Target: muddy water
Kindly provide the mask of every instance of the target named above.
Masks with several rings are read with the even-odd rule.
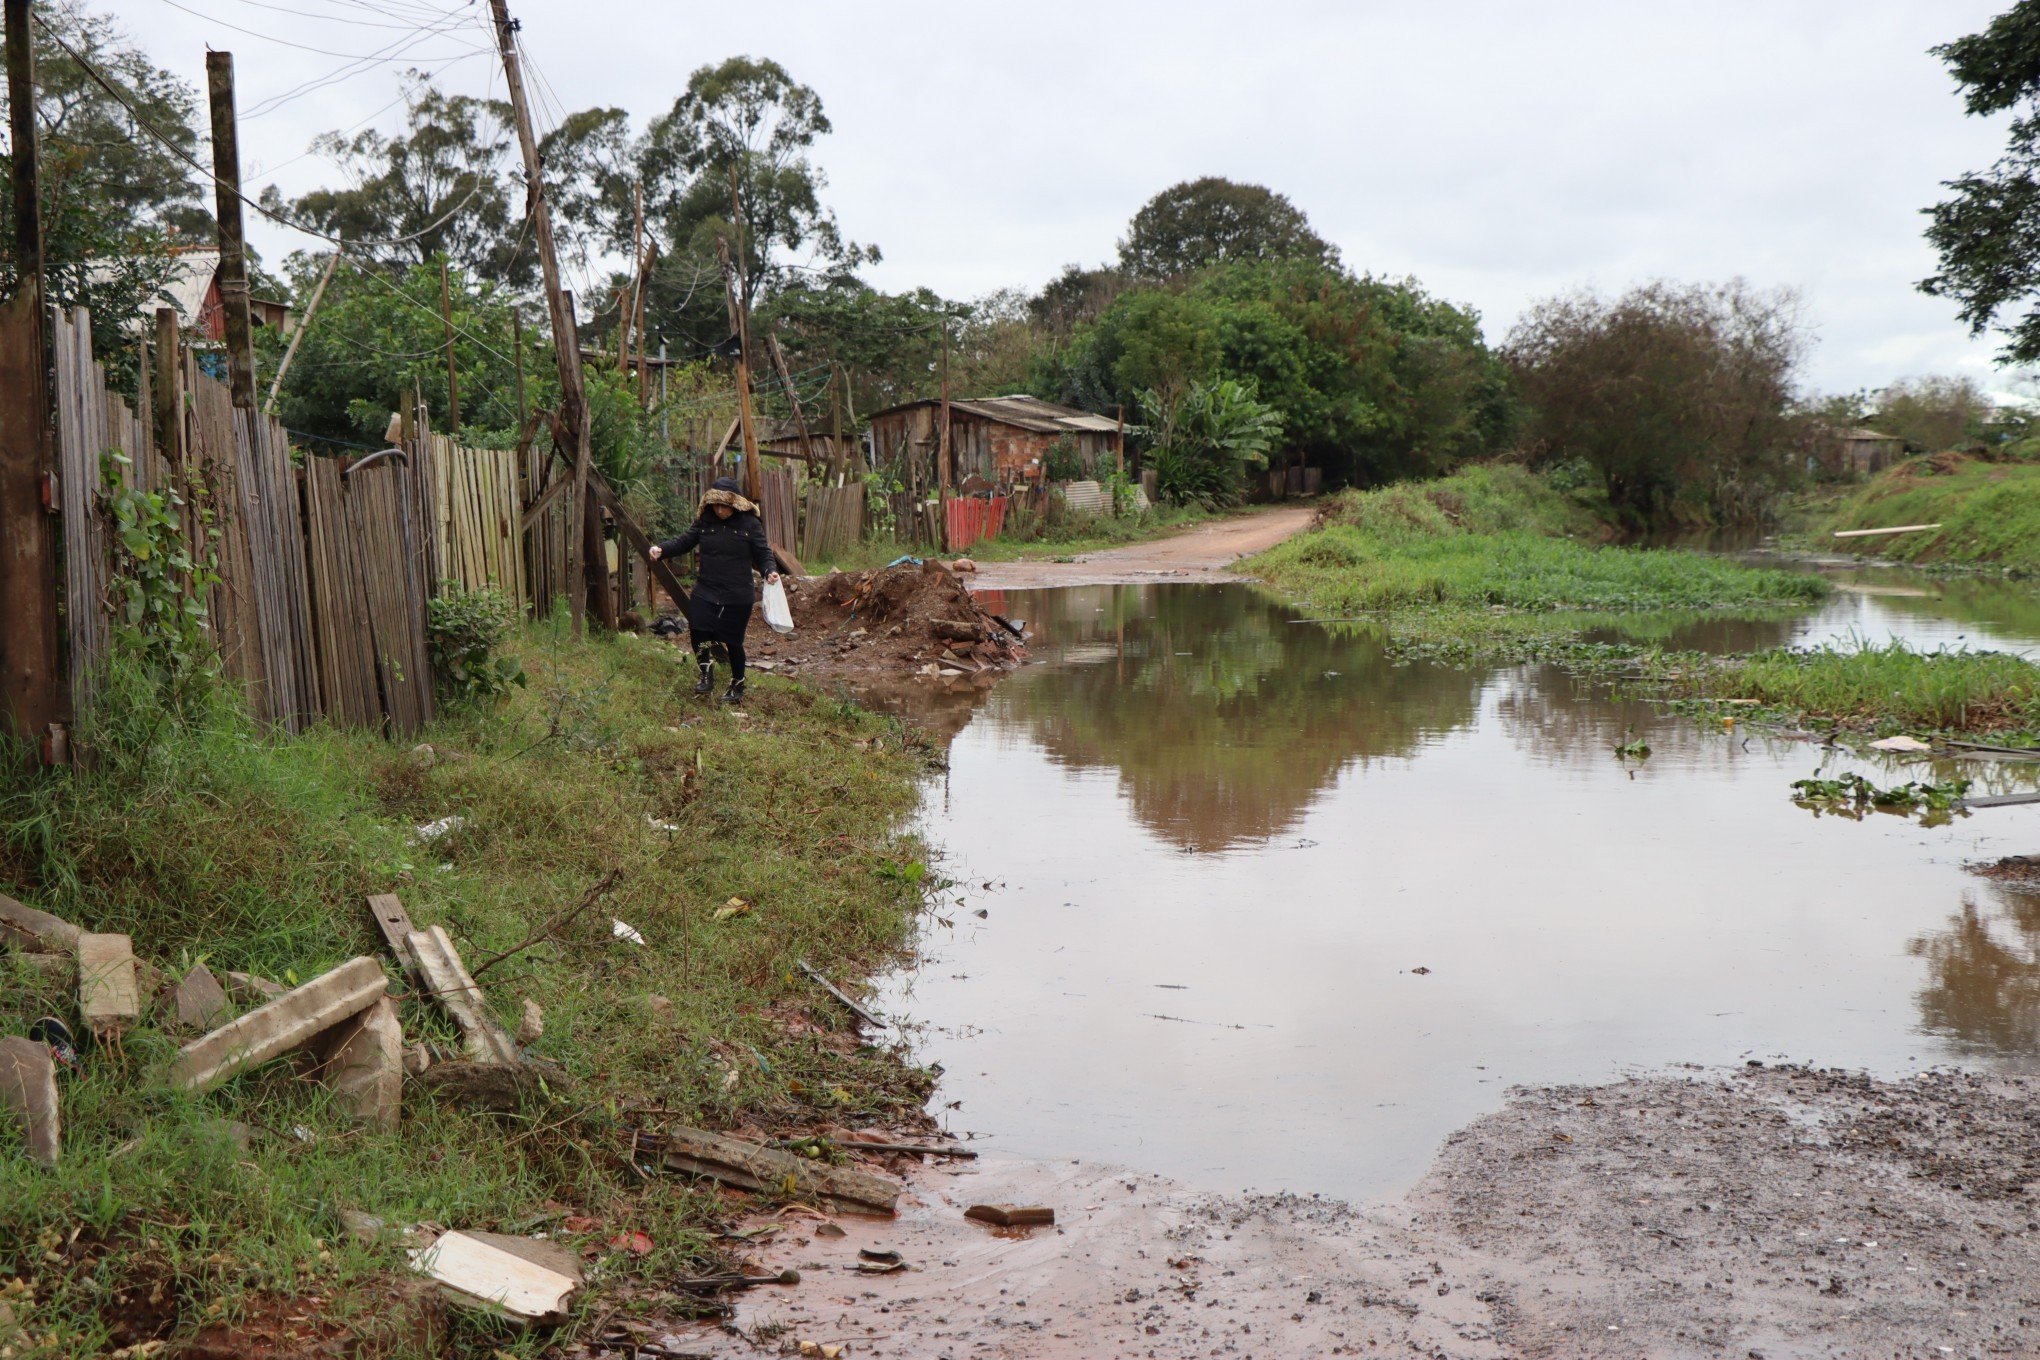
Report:
[[[1287,1190],[1372,1199],[1406,1188],[1453,1129],[1500,1104],[1508,1084],[1595,1081],[1672,1065],[1794,1059],[1898,1074],[1935,1064],[2031,1067],[2040,1048],[2040,905],[1963,872],[1965,861],[2040,850],[2040,807],[1986,810],[1937,828],[1878,814],[1862,822],[1815,816],[1790,802],[1788,784],[1824,762],[1894,782],[1926,771],[1856,766],[1801,741],[1712,730],[1541,666],[1469,670],[1390,662],[1377,636],[1302,623],[1250,587],[1158,584],[1005,594],[1002,612],[1030,619],[1043,661],[986,693],[947,700],[951,768],[930,792],[926,829],[959,887],[925,932],[922,965],[897,979],[888,1004],[917,1021],[923,1054],[947,1069],[937,1101],[946,1123],[1012,1153],[1116,1162],[1216,1190]],[[2002,587],[1936,584],[1886,573],[1849,575],[1831,605],[1793,618],[1694,621],[1657,629],[1680,646],[1751,647],[1855,636],[1974,646],[2040,647],[2040,599]],[[1996,788],[2025,787],[2031,773],[1976,766]],[[1612,750],[1630,734],[1649,741],[1649,759],[1622,761]]]

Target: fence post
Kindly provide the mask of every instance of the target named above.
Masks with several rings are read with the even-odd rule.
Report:
[[[0,728],[9,728],[43,763],[62,763],[67,757],[70,698],[60,639],[58,545],[54,515],[57,501],[43,282],[43,246],[39,212],[35,77],[30,32],[30,0],[5,0],[4,21],[13,157],[14,236],[20,280],[15,295],[0,308],[0,406]]]

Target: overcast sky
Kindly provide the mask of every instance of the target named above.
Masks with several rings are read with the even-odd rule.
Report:
[[[930,2],[700,4],[671,0],[511,0],[547,93],[566,109],[620,104],[640,123],[669,106],[694,67],[740,53],[774,57],[820,93],[836,131],[817,151],[844,232],[885,252],[867,277],[887,290],[925,284],[953,297],[1042,284],[1065,264],[1107,261],[1129,216],[1158,189],[1204,173],[1263,183],[1288,195],[1358,271],[1415,276],[1436,293],[1477,308],[1496,342],[1530,301],[1580,284],[1613,291],[1650,276],[1794,286],[1818,337],[1805,377],[1821,391],[1874,387],[1913,373],[1966,372],[1999,389],[1992,340],[1970,341],[1949,305],[1912,286],[1935,267],[1919,230],[1943,180],[1990,163],[2002,144],[2002,125],[1963,117],[1952,83],[1927,47],[1982,27],[2008,0],[1729,0],[1418,4],[1368,0]],[[88,0],[121,20],[158,62],[202,85],[206,46],[237,54],[245,178],[295,194],[334,178],[306,146],[322,130],[398,125],[396,73],[415,62],[457,91],[502,94],[480,0]],[[435,21],[445,30],[323,87],[315,84]],[[254,238],[272,260],[301,243],[265,224]]]

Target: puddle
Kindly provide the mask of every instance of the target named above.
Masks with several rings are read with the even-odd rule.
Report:
[[[1390,662],[1376,637],[1290,623],[1290,613],[1247,586],[1151,585],[1006,593],[1000,612],[1030,619],[1041,660],[987,693],[943,696],[939,726],[954,733],[949,772],[931,787],[924,820],[962,899],[926,929],[921,966],[893,981],[887,1007],[922,1023],[921,1053],[947,1070],[935,1103],[946,1123],[1008,1153],[1117,1162],[1215,1191],[1282,1190],[1375,1200],[1408,1187],[1448,1135],[1521,1083],[1596,1082],[1672,1064],[1792,1059],[1896,1074],[1945,1063],[2032,1069],[2040,1046],[2040,900],[1964,873],[1965,861],[2040,850],[2040,808],[1987,810],[1938,828],[1878,815],[1858,823],[1816,817],[1790,803],[1788,786],[1823,759],[1805,743],[1720,734],[1540,666],[1471,670]],[[1747,648],[1856,636],[2023,650],[2040,646],[2040,596],[2000,585],[1852,571],[1830,605],[1790,618],[1682,621],[1668,630],[1673,645]],[[1612,754],[1633,729],[1654,751],[1640,764]],[[2030,787],[2034,772],[1999,766],[1992,787]],[[1890,782],[1899,768],[1828,759]]]

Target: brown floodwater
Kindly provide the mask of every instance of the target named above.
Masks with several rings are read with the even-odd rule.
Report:
[[[952,888],[925,928],[919,965],[893,978],[884,1002],[913,1026],[921,1056],[945,1068],[935,1106],[946,1124],[1015,1154],[1119,1163],[1218,1191],[1281,1190],[1375,1200],[1410,1185],[1447,1135],[1524,1083],[1597,1082],[1674,1065],[1794,1060],[1895,1074],[1943,1064],[2032,1069],[2040,1052],[2040,900],[1965,873],[1965,862],[2040,850],[2040,806],[1984,810],[1937,827],[1882,814],[1854,822],[1796,807],[1788,785],[1822,766],[1894,783],[1955,767],[1859,760],[1774,734],[1726,732],[1538,665],[1466,669],[1392,661],[1368,627],[1311,625],[1249,586],[1152,585],[1007,593],[995,608],[1030,621],[1039,661],[990,690],[928,697],[922,711],[953,734],[948,771],[930,787],[923,823]],[[2004,585],[1855,572],[1828,605],[1792,617],[1643,620],[1638,630],[1677,647],[1737,648],[1898,637],[1926,646],[2040,648],[2040,596]],[[2033,787],[2029,766],[1966,765],[1992,791]],[[1645,761],[1614,754],[1630,736],[1649,742]]]

